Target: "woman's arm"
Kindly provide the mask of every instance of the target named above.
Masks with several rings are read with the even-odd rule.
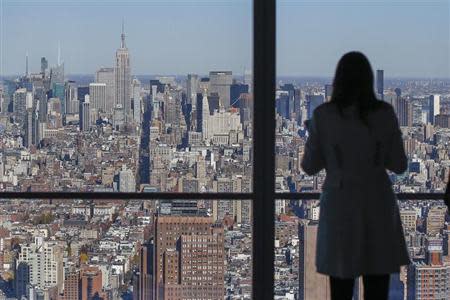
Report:
[[[386,151],[385,162],[385,167],[390,170],[398,174],[405,172],[407,168],[407,159],[404,148],[402,136],[402,133],[399,127],[398,121],[394,111],[392,107],[389,107],[389,112],[388,117],[391,128],[391,134],[388,138]]]
[[[301,164],[302,169],[309,175],[313,175],[317,173],[325,167],[325,162],[323,154],[321,145],[320,144],[320,140],[317,123],[317,115],[315,111],[311,120],[305,123],[307,125],[308,133],[308,138],[305,145],[304,153]]]

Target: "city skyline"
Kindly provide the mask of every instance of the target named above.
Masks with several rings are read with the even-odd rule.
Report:
[[[6,76],[25,73],[25,57],[28,52],[29,70],[39,70],[39,59],[46,56],[51,66],[56,64],[60,44],[67,74],[93,74],[99,67],[111,67],[114,63],[114,50],[121,44],[117,37],[121,24],[124,18],[131,60],[132,75],[184,75],[189,73],[206,74],[212,70],[231,70],[236,75],[252,69],[252,5],[250,0],[238,1],[234,0],[210,2],[195,0],[160,2],[130,1],[126,5],[119,1],[109,0],[71,4],[67,1],[16,1],[2,0],[1,5],[1,75]],[[357,2],[321,1],[314,3],[310,1],[279,1],[277,29],[278,35],[277,51],[278,55],[277,70],[279,76],[291,76],[332,77],[339,56],[350,50],[360,50],[366,53],[372,63],[373,69],[386,69],[388,78],[450,78],[450,63],[449,4],[438,0],[427,4],[416,1],[411,5],[404,1],[395,1],[393,5],[381,0]],[[37,15],[51,16],[36,24],[35,19]],[[354,12],[343,19],[349,9]],[[417,18],[425,21],[414,22]]]

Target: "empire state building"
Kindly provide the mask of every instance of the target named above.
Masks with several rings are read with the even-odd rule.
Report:
[[[131,79],[130,60],[128,48],[126,47],[125,40],[124,26],[122,22],[121,46],[116,52],[115,80],[115,106],[122,109],[127,123],[132,120],[131,101]]]

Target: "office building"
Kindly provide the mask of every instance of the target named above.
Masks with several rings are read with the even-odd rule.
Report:
[[[126,168],[125,164],[122,169],[119,173],[119,192],[136,192],[136,180],[132,170]]]
[[[45,57],[41,57],[41,73],[44,77],[46,74],[46,73],[48,66],[48,62],[46,58]]]
[[[91,123],[90,116],[91,118],[90,111],[90,99],[89,95],[85,95],[85,97],[84,101],[80,103],[79,116],[80,131],[89,131],[91,126],[90,127]]]
[[[56,287],[59,293],[62,293],[63,289],[64,274],[63,263],[63,249],[57,242],[49,241],[43,241],[43,237],[36,237],[34,244],[22,244],[17,262],[16,277],[16,294],[18,298],[27,294],[28,285],[32,285],[40,289],[46,289]]]
[[[310,119],[312,118],[314,110],[320,105],[323,103],[324,103],[324,96],[322,95],[306,95],[306,102],[307,118]]]
[[[209,75],[209,94],[217,94],[219,97],[220,105],[226,109],[231,106],[230,92],[230,88],[232,83],[232,71],[211,71]]]
[[[114,68],[100,68],[96,73],[95,78],[95,82],[98,83],[102,83],[106,85],[106,89],[105,110],[106,112],[111,114],[113,111],[114,105],[116,100],[115,95],[115,77]]]
[[[408,266],[407,279],[407,299],[422,300],[426,300],[430,299],[437,300],[447,300],[450,293],[450,266],[443,263],[442,257],[443,253],[442,240],[441,238],[428,238],[426,244],[426,257],[425,261],[415,262]]]
[[[426,231],[427,235],[431,236],[435,236],[436,234],[441,233],[441,231],[444,227],[446,211],[447,208],[444,206],[434,206],[429,209],[429,210],[426,217]]]
[[[80,270],[72,268],[65,274],[64,285],[64,289],[63,294],[61,298],[63,298],[60,300],[76,300],[80,299],[81,283]]]
[[[325,100],[326,102],[330,102],[331,100],[333,88],[333,85],[331,84],[326,84],[325,87]]]
[[[224,292],[224,244],[223,227],[213,223],[212,219],[208,217],[166,216],[156,216],[155,223],[155,281],[156,299],[215,299],[222,299]]]
[[[123,111],[125,117],[125,121],[128,122],[132,120],[131,95],[131,80],[130,57],[129,52],[126,46],[125,41],[125,37],[124,28],[122,24],[121,44],[120,48],[116,52],[115,79],[115,107],[120,107]]]
[[[400,126],[406,126],[411,127],[413,123],[413,114],[412,105],[409,100],[406,99],[402,97],[397,97],[396,102],[395,108],[397,115],[398,121]]]
[[[240,105],[241,95],[248,94],[249,90],[249,86],[247,84],[233,83],[230,87],[230,92],[231,106],[238,108],[240,107]]]
[[[378,96],[380,100],[384,100],[384,70],[377,70],[376,73],[376,88],[377,96]]]
[[[437,127],[446,128],[450,128],[450,115],[448,114],[439,114],[435,116],[435,124],[433,124]]]
[[[24,87],[20,89],[16,90],[13,95],[13,108],[14,118],[15,122],[19,124],[19,127],[23,128],[25,122],[27,107],[27,91]]]
[[[133,119],[136,124],[141,124],[142,116],[142,107],[141,86],[141,82],[136,78],[134,78],[132,82],[131,92],[132,100],[131,98],[132,103]]]
[[[435,116],[439,115],[440,113],[440,95],[430,95],[429,98],[429,118],[428,122],[432,124],[435,124]]]
[[[93,83],[89,84],[89,92],[91,107],[99,111],[100,112],[106,112],[106,89],[107,87],[105,83]]]
[[[186,99],[188,104],[191,104],[193,109],[195,109],[196,104],[197,94],[199,86],[199,78],[197,74],[188,74],[186,82]]]
[[[100,299],[103,294],[102,287],[102,273],[100,269],[96,266],[84,266],[81,270],[81,300]]]
[[[313,222],[301,224],[299,226],[299,300],[320,299],[326,300],[331,298],[328,276],[323,275],[316,272],[315,260],[316,252],[316,240],[318,227],[318,223],[313,221]]]

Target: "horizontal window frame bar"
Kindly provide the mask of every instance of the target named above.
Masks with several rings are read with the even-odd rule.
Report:
[[[90,199],[97,200],[171,200],[254,200],[254,193],[177,193],[155,192],[145,192],[139,193],[133,192],[129,193],[119,192],[0,192],[0,199],[77,199],[86,200]]]
[[[396,193],[397,200],[443,200],[445,195],[444,193]],[[275,193],[275,199],[282,200],[280,199],[293,200],[320,200],[320,193]]]
[[[248,193],[180,193],[158,192],[127,193],[119,192],[0,192],[0,199],[76,199],[87,200],[91,199],[98,200],[174,200],[178,199],[183,200],[253,200],[257,202],[257,196],[254,192]],[[444,193],[396,193],[397,200],[443,200],[445,195]],[[274,193],[271,198],[275,200],[320,200],[320,193]]]

